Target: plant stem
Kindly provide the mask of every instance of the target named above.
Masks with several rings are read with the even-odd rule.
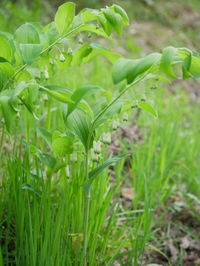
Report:
[[[93,133],[93,131],[95,127],[95,125],[98,120],[115,102],[117,102],[118,99],[122,97],[121,96],[127,92],[129,88],[143,80],[145,75],[142,76],[142,77],[136,80],[130,84],[125,87],[118,96],[111,101],[97,116],[93,121],[91,125],[90,132],[89,130],[88,145],[88,149],[90,145],[90,140]]]
[[[84,222],[84,235],[83,252],[83,258],[84,264],[82,265],[86,266],[87,264],[87,251],[88,233],[89,218],[90,206],[90,200],[91,194],[90,185],[85,191],[85,205]],[[85,152],[85,180],[88,180],[88,148]]]

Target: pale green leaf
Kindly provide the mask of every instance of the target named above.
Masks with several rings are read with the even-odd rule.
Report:
[[[173,72],[173,66],[174,58],[177,52],[177,48],[171,47],[167,47],[163,49],[162,54],[160,65],[160,70],[168,76],[174,79],[177,79],[176,75]]]
[[[20,49],[21,56],[24,62],[24,63],[28,64],[32,64],[38,56],[39,56],[43,49],[43,45],[41,44],[21,44],[19,45]]]
[[[58,131],[55,131],[53,135],[52,142],[52,148],[53,152],[54,152],[59,156],[64,156],[73,152],[73,147],[74,137],[71,135],[62,134]]]
[[[82,143],[86,149],[90,148],[92,144],[93,134],[90,136],[90,134],[91,122],[90,118],[87,114],[80,110],[76,109],[68,116],[66,122],[67,126],[71,129],[72,133],[74,133]],[[90,139],[91,136],[91,138],[90,143],[89,141],[89,137]]]
[[[142,102],[138,103],[138,108],[140,108],[150,113],[156,117],[157,117],[157,114],[154,108],[147,102]]]
[[[60,33],[61,34],[65,33],[69,27],[72,23],[75,16],[75,4],[71,2],[70,2],[62,4],[60,7],[59,6],[57,13],[56,11],[55,19],[55,23],[57,28]]]
[[[0,36],[0,60],[2,63],[2,59],[9,61],[13,60],[12,59],[12,48],[10,43],[8,39],[7,39],[2,36]]]
[[[40,39],[39,34],[35,27],[30,23],[26,23],[22,25],[15,31],[15,38],[18,43],[27,44],[38,44],[40,43]]]
[[[154,66],[158,65],[160,61],[161,56],[162,55],[158,53],[154,53],[149,55],[148,54],[145,58],[130,60],[132,59],[119,58],[121,59],[117,60],[113,67],[112,76],[113,74],[113,80],[115,84],[116,84],[125,79],[126,79],[128,84],[132,83],[135,79],[146,72],[147,72]]]

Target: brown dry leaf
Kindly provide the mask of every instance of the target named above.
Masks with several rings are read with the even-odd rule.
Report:
[[[178,250],[177,249],[174,245],[173,240],[171,237],[168,241],[168,245],[171,255],[173,261],[177,261]]]
[[[129,187],[130,188],[122,188],[121,193],[122,197],[128,200],[133,200],[134,196],[134,192],[133,188]]]
[[[181,241],[181,245],[180,246],[184,249],[188,249],[190,246],[191,238],[190,240],[188,236],[186,236],[182,238]]]

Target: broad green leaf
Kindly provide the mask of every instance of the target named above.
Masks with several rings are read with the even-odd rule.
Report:
[[[24,62],[24,63],[28,64],[32,64],[37,57],[39,56],[43,49],[43,45],[41,44],[21,44],[19,45],[20,49],[21,56]]]
[[[105,15],[101,14],[103,15],[99,15],[98,17],[98,21],[99,19],[100,24],[102,27],[105,33],[109,36],[110,36],[114,28],[113,27],[111,23],[106,19]]]
[[[33,109],[33,107],[31,103],[32,102],[27,101],[29,100],[27,99],[20,98],[20,100],[30,113],[31,114],[32,114],[35,119],[38,120],[39,120],[39,119],[35,113]]]
[[[5,38],[1,36],[0,37],[0,62],[3,62],[2,58],[3,59],[9,61],[13,60],[12,59],[12,48],[10,44],[9,40],[8,40]]]
[[[90,172],[89,173],[89,182],[88,180],[87,184],[91,185],[91,184],[94,180],[103,170],[109,166],[114,164],[118,162],[119,160],[123,159],[129,155],[128,153],[124,153],[112,158],[101,165],[97,167]]]
[[[118,5],[114,4],[112,7],[116,13],[120,14],[121,18],[122,17],[124,25],[129,25],[129,19],[127,14],[123,8]]]
[[[106,8],[107,9],[103,9],[103,13],[105,17],[110,24],[111,26],[112,24],[113,29],[120,35],[122,31],[122,25],[123,27],[122,18],[118,13],[115,13],[112,9]]]
[[[13,77],[14,73],[14,67],[8,62],[0,62],[0,90],[1,90],[10,78]]]
[[[92,109],[88,103],[86,103],[88,102],[82,99],[79,103],[78,105],[80,109],[87,113],[89,116],[92,121],[94,118],[93,110]]]
[[[11,132],[12,127],[15,121],[15,117],[16,113],[12,107],[9,101],[10,101],[10,97],[5,95],[4,93],[4,95],[0,95],[0,104],[2,111],[6,126],[6,127],[9,133],[10,132]]]
[[[90,44],[85,44],[78,49],[73,57],[71,64],[73,66],[79,65],[84,57],[88,56],[92,51],[92,47],[91,49]]]
[[[190,70],[192,59],[192,53],[190,52],[183,61],[182,68],[183,75],[183,79],[186,79],[192,77],[192,73],[191,75]]]
[[[62,134],[58,131],[55,131],[53,135],[52,142],[52,149],[56,154],[60,156],[64,156],[73,152],[73,145],[74,139],[73,135]]]
[[[46,92],[56,99],[57,100],[64,103],[74,103],[74,101],[70,99],[71,95],[67,92],[61,91],[55,91],[42,86],[40,86],[40,89]]]
[[[30,23],[26,23],[22,25],[15,31],[15,38],[18,43],[25,44],[38,44],[40,43],[40,39],[39,34],[35,27]]]
[[[51,148],[52,138],[52,134],[45,129],[43,128],[38,128],[38,131],[41,136],[46,142]]]
[[[177,48],[171,47],[167,47],[163,49],[162,54],[161,60],[160,63],[160,70],[168,76],[174,79],[177,79],[176,75],[173,72],[172,63],[173,65],[174,59],[174,58],[177,52]]]
[[[83,22],[86,22],[98,20],[99,12],[100,14],[99,10],[96,9],[86,8],[84,9],[79,13],[81,17]]]
[[[102,28],[98,28],[97,26],[90,24],[84,24],[78,28],[73,33],[73,35],[76,34],[83,32],[88,32],[93,33],[104,38],[106,38],[110,39],[110,38],[105,32]]]
[[[135,79],[149,70],[154,66],[158,65],[160,61],[161,56],[162,55],[158,53],[155,53],[151,54],[146,56],[146,57],[139,59],[132,60],[130,59],[121,58],[117,60],[113,67],[112,76],[113,74],[113,80],[115,84],[116,84],[125,79],[126,79],[128,84],[132,83]]]
[[[87,85],[83,86],[79,88],[72,94],[71,99],[74,103],[75,104],[69,104],[68,107],[68,115],[74,110],[79,102],[85,97],[90,94],[94,93],[96,91],[102,90],[104,89],[100,87],[95,85]]]
[[[14,67],[8,62],[4,62],[0,63],[0,71],[2,71],[6,76],[7,77],[12,77],[14,73]]]
[[[92,48],[92,52],[87,56],[83,58],[83,62],[86,63],[95,58],[96,56],[101,55],[105,56],[108,60],[112,63],[116,62],[117,59],[119,59],[120,55],[116,53],[112,52],[111,52],[107,49],[104,47],[100,45],[95,43],[91,43],[89,47]]]
[[[56,11],[55,19],[55,23],[57,28],[60,33],[61,34],[65,33],[69,27],[72,23],[75,16],[75,4],[71,2],[70,2],[62,4],[60,7],[59,6],[57,13]]]
[[[157,117],[157,114],[154,108],[147,102],[142,102],[138,103],[138,108],[140,108],[150,113],[156,117]]]
[[[0,63],[4,62],[8,62],[8,60],[4,59],[6,58],[0,57]]]
[[[85,113],[77,109],[76,109],[68,116],[66,122],[68,127],[71,129],[72,133],[74,133],[82,143],[86,149],[90,148],[92,144],[93,138],[93,134],[90,136],[89,136],[89,134],[91,126],[91,121],[88,115]],[[89,143],[89,137],[90,137],[91,137],[91,141]]]
[[[43,163],[50,168],[52,168],[53,169],[56,164],[56,160],[55,157],[52,156],[52,155],[45,153],[39,152],[39,150],[36,154],[36,155],[42,163]]]
[[[193,56],[191,60],[190,71],[190,72],[194,78],[199,79],[200,79],[200,57],[194,56]]]
[[[43,30],[48,43],[50,45],[56,41],[59,37],[59,33],[56,27],[55,22],[53,22],[49,23],[49,24],[45,26]]]

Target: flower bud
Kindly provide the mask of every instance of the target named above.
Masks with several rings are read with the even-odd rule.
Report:
[[[66,53],[71,54],[73,53],[73,52],[71,48],[68,48],[68,52]]]
[[[101,137],[103,143],[106,144],[110,144],[111,142],[111,134],[109,133],[103,133]]]
[[[68,164],[66,167],[66,176],[69,177],[70,175],[70,168]]]
[[[47,67],[44,71],[44,75],[45,79],[49,79],[49,73]]]
[[[94,162],[99,162],[99,154],[95,153],[93,148],[92,150],[91,148],[91,160]]]
[[[49,58],[49,62],[52,66],[54,63],[54,62],[53,58]]]
[[[127,122],[129,117],[128,118],[128,113],[124,113],[122,117],[122,120],[126,122]]]
[[[83,44],[83,40],[80,38],[78,41],[79,44]]]
[[[77,154],[71,154],[70,157],[71,162],[76,163],[78,161],[77,156]]]
[[[65,57],[63,53],[61,53],[60,56],[60,62],[64,62],[65,61]]]
[[[116,120],[113,120],[112,124],[112,128],[113,130],[117,130],[119,128],[120,124],[119,119],[114,119]]]
[[[95,153],[100,154],[101,153],[101,149],[102,143],[99,141],[94,141],[93,144],[93,149]]]

